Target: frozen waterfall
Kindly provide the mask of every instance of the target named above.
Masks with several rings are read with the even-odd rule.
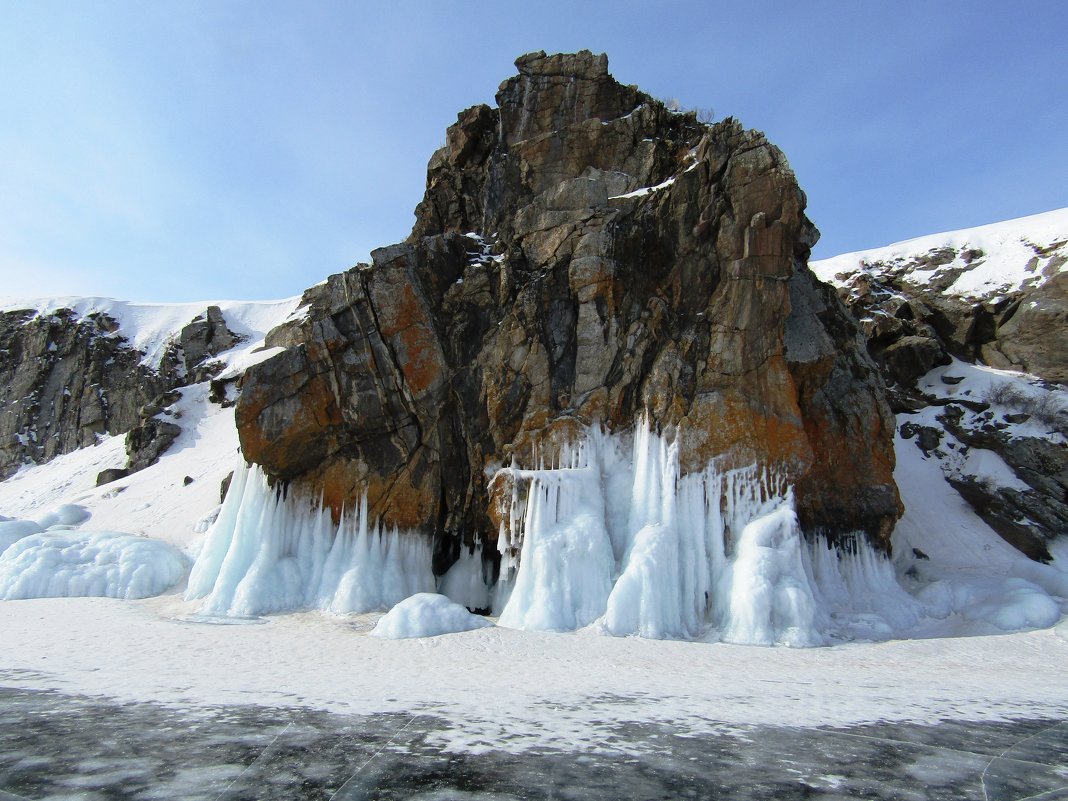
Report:
[[[628,450],[623,439],[592,430],[580,445],[563,449],[557,466],[532,469],[506,468],[514,487],[510,521],[502,525],[498,543],[502,556],[502,573],[497,593],[501,626],[566,631],[597,623],[605,633],[660,638],[716,637],[733,643],[813,646],[843,633],[842,614],[856,607],[866,611],[878,597],[885,597],[894,623],[916,622],[918,605],[898,584],[890,561],[862,542],[848,553],[803,539],[795,514],[792,490],[771,472],[753,467],[720,471],[714,463],[698,474],[679,475],[679,442],[657,434],[642,420],[636,427]]]
[[[204,598],[202,613],[225,615],[255,615],[299,609],[318,609],[335,612],[362,612],[386,609],[415,593],[435,591],[429,538],[370,525],[365,499],[354,515],[343,515],[338,525],[333,525],[329,510],[286,500],[270,486],[260,468],[241,465],[236,471],[217,519],[209,531],[190,575],[186,599]]]
[[[580,442],[563,448],[551,464],[529,469],[512,466],[499,471],[511,486],[510,513],[499,529],[500,575],[495,587],[481,551],[464,548],[448,573],[434,579],[430,536],[386,529],[369,519],[366,499],[334,525],[329,511],[305,500],[287,498],[271,487],[259,468],[241,465],[190,574],[186,598],[203,600],[202,613],[218,615],[255,615],[299,609],[317,609],[340,613],[385,610],[414,594],[437,592],[470,609],[494,608],[503,627],[567,632],[591,626],[609,635],[718,640],[744,644],[810,646],[846,638],[884,639],[913,629],[925,614],[925,605],[901,588],[892,563],[860,538],[844,550],[801,536],[791,488],[771,471],[753,466],[722,471],[715,463],[683,477],[680,472],[680,440],[656,433],[642,420],[630,436],[611,435],[593,427]]]

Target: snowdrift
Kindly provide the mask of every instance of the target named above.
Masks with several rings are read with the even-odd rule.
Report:
[[[489,620],[469,612],[466,608],[442,595],[431,593],[418,593],[400,602],[381,618],[372,632],[372,636],[387,639],[400,639],[437,636],[468,631],[493,625]]]

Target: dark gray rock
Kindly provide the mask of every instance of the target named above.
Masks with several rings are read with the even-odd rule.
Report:
[[[130,474],[130,470],[126,468],[108,468],[98,473],[96,480],[96,486],[101,486],[126,477]]]
[[[0,481],[14,473],[23,463],[43,463],[56,456],[97,442],[99,436],[125,433],[138,426],[145,429],[127,449],[135,455],[128,467],[133,471],[159,457],[160,449],[173,440],[159,425],[142,422],[159,414],[178,398],[173,389],[214,376],[221,366],[214,358],[243,339],[228,329],[220,309],[214,305],[179,331],[158,366],[143,365],[144,354],[130,346],[116,320],[98,312],[81,317],[68,308],[41,315],[30,309],[0,313]],[[146,445],[159,436],[157,445]]]
[[[118,334],[115,320],[99,314],[79,319],[70,309],[39,316],[29,310],[0,313],[0,479],[12,475],[23,462],[45,462],[57,455],[96,443],[99,435],[124,433],[139,422],[139,409],[167,388],[165,380],[141,363],[142,356]]]
[[[137,426],[131,429],[127,434],[126,448],[128,460],[128,471],[135,472],[156,463],[161,455],[168,449],[181,432],[181,426],[153,417],[144,420]]]

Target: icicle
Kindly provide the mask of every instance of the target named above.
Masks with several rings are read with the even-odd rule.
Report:
[[[344,512],[336,529],[321,504],[301,509],[299,500],[283,498],[270,487],[259,468],[240,466],[236,471],[218,518],[206,536],[206,541],[193,568],[186,595],[188,599],[203,598],[202,612],[223,615],[254,615],[306,608],[317,608],[342,613],[386,609],[415,592],[433,592],[435,587],[429,538],[393,530],[370,529],[367,499],[363,498],[355,516]]]

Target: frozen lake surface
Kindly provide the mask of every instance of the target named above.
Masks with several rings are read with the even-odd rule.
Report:
[[[600,749],[543,748],[517,754],[494,750],[476,754],[444,751],[439,744],[444,720],[431,714],[346,715],[310,709],[245,706],[182,708],[150,703],[117,703],[58,692],[0,687],[0,799],[221,799],[362,799],[491,800],[532,799],[850,799],[1059,799],[1068,797],[1068,721],[1043,719],[990,722],[946,722],[934,725],[880,723],[836,728],[741,726],[697,736],[683,736],[662,725],[633,722],[611,726]]]

